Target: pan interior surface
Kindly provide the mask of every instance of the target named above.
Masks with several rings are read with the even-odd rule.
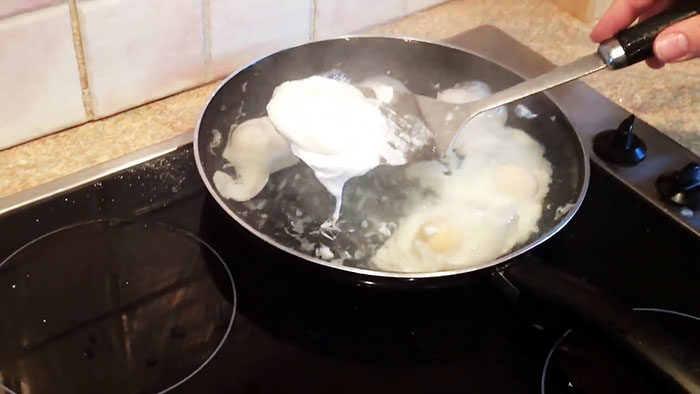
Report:
[[[467,81],[476,80],[486,83],[494,92],[523,81],[518,75],[476,55],[446,46],[421,41],[379,37],[356,37],[314,42],[273,54],[243,69],[230,77],[216,92],[202,115],[195,139],[197,145],[196,158],[206,185],[217,201],[229,214],[253,234],[281,249],[308,260],[336,268],[382,276],[403,276],[395,273],[376,270],[369,261],[374,250],[385,241],[393,229],[392,224],[409,209],[410,194],[414,186],[405,176],[405,168],[381,166],[365,176],[353,179],[346,185],[339,227],[342,231],[331,234],[318,230],[334,210],[334,199],[315,178],[312,170],[302,163],[273,174],[262,192],[249,201],[239,202],[223,198],[214,186],[213,174],[227,166],[222,156],[231,129],[245,121],[266,115],[266,108],[275,87],[284,82],[316,75],[342,76],[354,82],[381,75],[387,75],[401,82],[414,93],[435,97],[439,91]],[[508,126],[523,130],[544,146],[544,155],[552,167],[552,179],[536,232],[529,239],[501,258],[484,264],[436,273],[412,273],[404,276],[439,276],[470,271],[493,265],[534,246],[551,235],[568,220],[583,196],[587,183],[587,160],[579,139],[572,126],[554,103],[542,93],[508,106]],[[538,117],[530,118],[516,115],[516,104],[523,104]]]

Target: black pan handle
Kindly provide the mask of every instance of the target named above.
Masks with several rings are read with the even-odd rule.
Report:
[[[520,297],[529,297],[552,306],[565,313],[580,324],[601,334],[607,339],[621,346],[643,363],[682,390],[692,393],[700,393],[700,355],[696,350],[682,343],[638,313],[605,295],[599,290],[561,271],[546,264],[532,256],[527,256],[524,260],[509,266],[500,271],[501,275],[520,292]]]
[[[624,30],[619,33],[612,39],[602,42],[599,48],[599,53],[610,67],[614,69],[625,67],[649,58],[653,56],[653,42],[660,32],[672,25],[683,20],[700,14],[700,0],[676,0],[668,9],[646,20]],[[624,50],[624,55],[614,50],[620,47]]]

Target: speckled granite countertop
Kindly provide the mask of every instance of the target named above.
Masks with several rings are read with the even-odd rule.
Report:
[[[73,128],[0,152],[0,198],[78,171],[156,143],[192,129],[207,99],[219,82],[195,89],[104,119]],[[582,23],[549,3],[538,0],[464,0],[455,1],[371,30],[372,33],[410,36],[435,40],[444,39],[480,25],[489,24],[496,26],[524,43],[556,64],[563,64],[595,50],[595,46],[586,38],[591,26]],[[612,73],[598,73],[586,78],[585,82],[609,98],[700,155],[700,60],[667,66],[661,71],[650,70],[642,64]]]

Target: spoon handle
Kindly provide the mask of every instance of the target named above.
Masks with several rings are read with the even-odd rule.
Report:
[[[700,0],[676,0],[668,9],[648,19],[622,31],[612,38],[602,43],[598,51],[610,68],[615,69],[622,68],[652,57],[654,40],[663,30],[676,23],[696,15],[700,14]]]
[[[478,109],[473,111],[473,116],[479,113],[493,109],[520,99],[549,89],[606,68],[606,65],[598,54],[591,54],[580,58],[570,63],[556,68],[537,77],[526,80],[518,84],[503,90],[497,92],[492,95],[478,101],[465,105],[472,105]]]

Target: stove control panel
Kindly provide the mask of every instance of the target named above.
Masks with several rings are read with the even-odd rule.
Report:
[[[597,156],[606,161],[621,165],[625,165],[630,166],[635,165],[641,161],[646,157],[647,147],[644,141],[634,133],[635,116],[631,115],[621,122],[617,129],[612,129],[603,131],[597,134],[593,141],[593,148]]]
[[[700,163],[694,161],[679,170],[659,176],[656,182],[656,187],[660,194],[664,199],[682,207],[688,208],[697,212],[700,208]]]

